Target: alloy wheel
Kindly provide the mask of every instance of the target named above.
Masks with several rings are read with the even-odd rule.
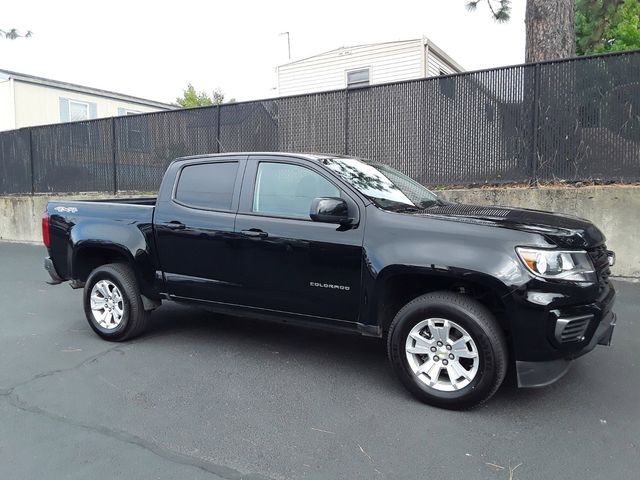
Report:
[[[468,332],[458,324],[450,320],[441,318],[431,318],[420,321],[412,328],[407,337],[405,347],[406,355],[410,368],[419,380],[431,388],[440,391],[454,391],[462,389],[471,383],[477,374],[479,365],[478,349],[476,343]]]
[[[108,280],[100,280],[93,286],[90,297],[90,304],[93,317],[100,327],[111,330],[119,326],[122,321],[124,314],[124,299],[118,287],[112,282]]]

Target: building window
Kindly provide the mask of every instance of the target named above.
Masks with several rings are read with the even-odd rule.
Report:
[[[72,100],[69,100],[69,121],[78,121],[87,120],[90,118],[89,113],[89,104],[84,102],[80,102]]]
[[[96,103],[83,101],[73,100],[68,98],[60,97],[59,100],[60,122],[67,122],[82,121],[97,118],[97,107]]]
[[[367,67],[367,69],[361,69],[347,72],[347,88],[355,88],[368,86],[370,83],[370,71]]]
[[[136,110],[125,108],[120,107],[119,109],[118,107],[118,115],[120,116],[135,115],[143,113],[143,112]]]

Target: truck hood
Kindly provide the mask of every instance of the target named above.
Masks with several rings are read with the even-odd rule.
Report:
[[[589,221],[574,216],[536,210],[496,206],[478,206],[452,203],[452,204],[441,205],[414,212],[407,212],[414,215],[434,217],[455,221],[488,225],[541,234],[550,242],[560,247],[567,248],[592,248],[605,243],[605,237],[601,231]]]

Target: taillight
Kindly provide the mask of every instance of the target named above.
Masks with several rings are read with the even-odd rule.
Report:
[[[48,248],[50,248],[50,237],[49,220],[49,216],[46,212],[42,218],[42,233],[43,241],[44,245]]]

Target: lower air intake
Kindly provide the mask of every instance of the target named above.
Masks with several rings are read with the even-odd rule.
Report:
[[[593,316],[591,315],[580,316],[563,318],[558,318],[556,322],[555,336],[559,343],[565,343],[578,342],[584,340],[585,333]]]

